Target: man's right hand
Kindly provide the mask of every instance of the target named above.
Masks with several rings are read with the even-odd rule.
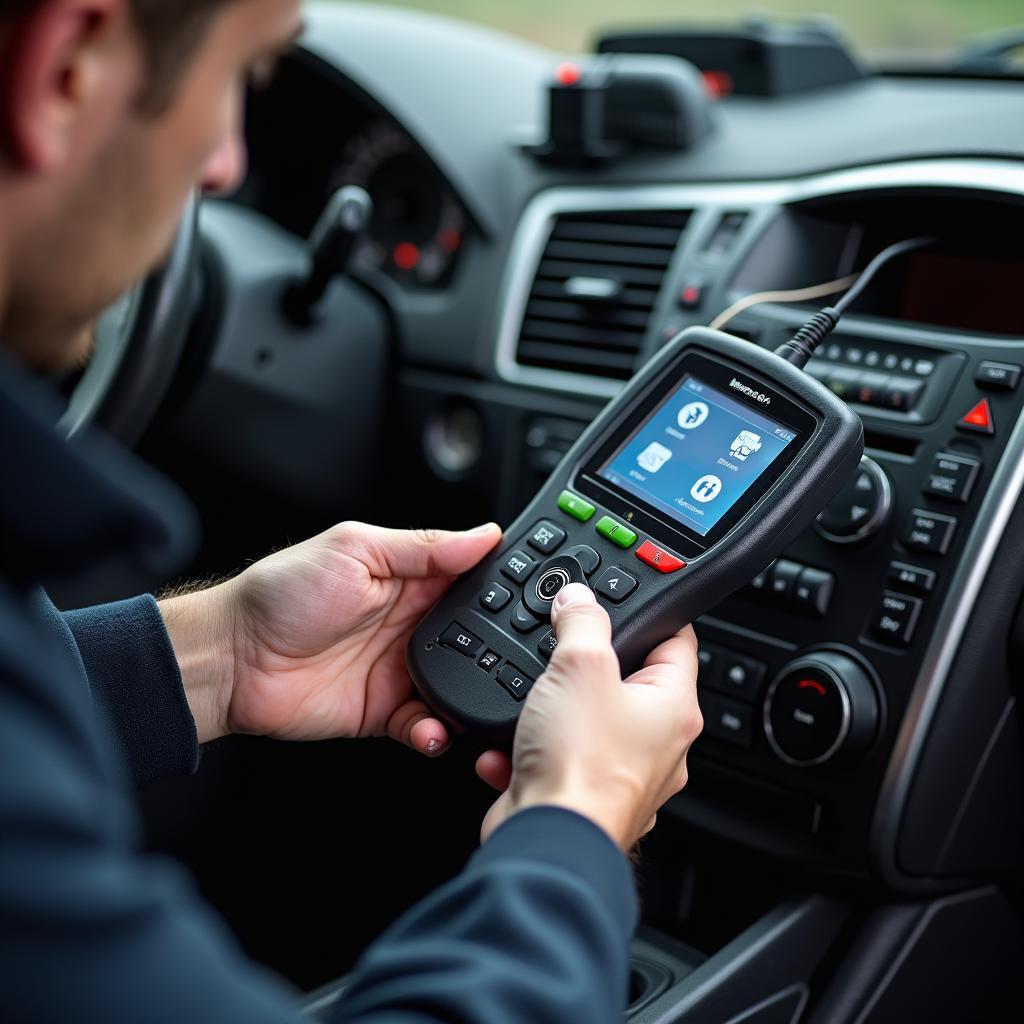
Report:
[[[511,762],[503,755],[492,751],[481,756],[476,768],[482,779],[504,792],[484,820],[482,835],[484,841],[509,816],[532,805],[561,806],[583,815],[602,827],[624,851],[630,849],[654,824],[658,809],[687,782],[686,755],[704,725],[696,697],[697,640],[690,626],[654,650],[640,670],[624,681],[612,646],[610,620],[587,586],[575,583],[563,589],[552,604],[552,620],[559,641],[548,668],[531,690],[518,723]]]

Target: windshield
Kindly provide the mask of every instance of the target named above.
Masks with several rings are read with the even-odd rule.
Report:
[[[1020,0],[850,0],[828,3],[821,0],[776,0],[763,5],[746,0],[630,0],[629,4],[616,0],[384,0],[389,5],[439,13],[485,24],[563,52],[590,52],[596,37],[606,29],[695,22],[718,27],[737,24],[752,14],[786,20],[814,18],[828,21],[844,35],[856,52],[874,62],[888,64],[946,63],[966,42],[1020,25],[1024,36],[1024,10]]]

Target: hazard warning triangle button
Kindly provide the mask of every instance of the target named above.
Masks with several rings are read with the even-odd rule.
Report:
[[[988,399],[984,398],[975,405],[963,418],[957,425],[960,429],[993,436],[995,432],[991,407]]]

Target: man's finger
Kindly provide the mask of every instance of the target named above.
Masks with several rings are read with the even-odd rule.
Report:
[[[498,791],[504,792],[510,784],[512,775],[512,763],[508,756],[499,751],[492,750],[481,754],[476,763],[476,772],[479,778]]]
[[[611,623],[606,611],[597,604],[594,594],[585,584],[573,583],[564,587],[556,596],[552,604],[552,622],[559,642],[552,660],[567,651],[611,651]]]
[[[393,739],[429,757],[435,757],[445,752],[450,744],[447,728],[438,720],[432,716],[424,704],[418,701],[410,701],[402,706],[393,713],[387,724],[387,734]]]
[[[380,578],[425,578],[458,576],[473,567],[500,542],[503,533],[497,524],[489,523],[469,531],[458,532],[437,530],[400,531],[353,523],[338,529],[339,544],[353,544],[361,551],[372,574]]]

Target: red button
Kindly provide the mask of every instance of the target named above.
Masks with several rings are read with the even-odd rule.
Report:
[[[988,399],[984,398],[963,417],[958,426],[963,429],[991,435],[995,434],[992,411]]]
[[[645,541],[636,551],[636,557],[648,565],[663,573],[670,573],[675,572],[686,567],[686,563],[678,558],[661,549],[650,541]]]

